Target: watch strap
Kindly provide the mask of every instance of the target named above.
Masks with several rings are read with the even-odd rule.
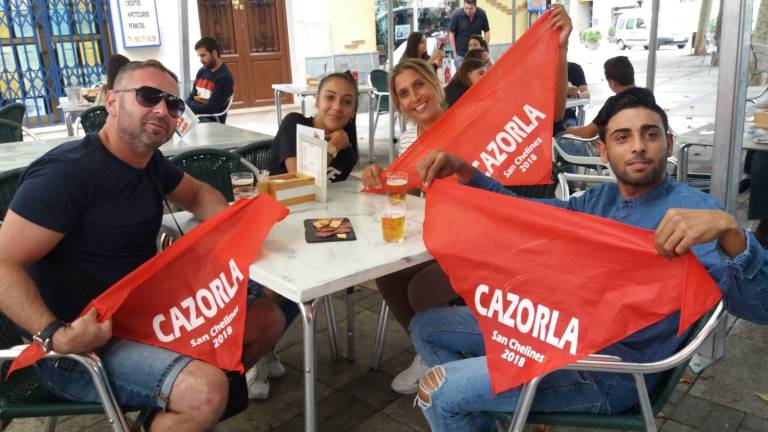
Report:
[[[64,321],[56,319],[47,326],[42,330],[33,336],[33,341],[37,344],[46,352],[50,352],[52,349],[52,338],[55,332],[66,325]]]

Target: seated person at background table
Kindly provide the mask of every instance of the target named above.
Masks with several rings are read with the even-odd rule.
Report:
[[[482,60],[474,58],[467,58],[465,57],[456,73],[448,85],[444,89],[446,101],[448,107],[452,106],[470,87],[480,79],[487,70],[487,65]]]
[[[444,97],[437,75],[421,60],[407,60],[394,68],[390,75],[389,88],[393,108],[417,127],[403,133],[398,144],[399,155],[403,153],[418,137],[432,126],[445,111]],[[429,262],[381,277],[376,280],[377,287],[398,322],[407,331],[415,314],[428,309],[446,306],[459,299],[451,287],[446,275],[435,261]],[[409,367],[397,375],[390,386],[398,393],[411,394],[417,392],[419,380],[429,367],[418,353]],[[560,29],[560,45],[567,48],[568,37],[573,27],[563,5],[555,4],[550,27]],[[554,118],[562,118],[565,103],[566,73],[566,49],[562,49],[559,61],[563,71],[558,78]],[[381,187],[379,178],[382,168],[372,163],[363,171],[362,180],[366,187],[377,188]]]
[[[423,32],[414,31],[408,37],[405,50],[403,56],[401,57],[401,61],[407,58],[416,58],[426,61],[436,71],[440,66],[445,54],[443,47],[436,47],[432,55],[427,54],[427,37]]]
[[[589,91],[584,72],[581,66],[572,62],[568,62],[568,80],[567,99],[579,99],[577,98],[589,99]],[[555,134],[562,132],[568,127],[578,126],[578,118],[576,108],[570,108],[565,110],[565,116],[563,120],[555,124],[554,129]]]
[[[656,230],[655,245],[659,254],[669,258],[678,257],[691,249],[721,288],[726,307],[738,317],[768,324],[768,253],[709,195],[672,180],[665,174],[666,160],[674,147],[665,112],[656,104],[651,91],[637,88],[609,98],[597,123],[599,127],[601,157],[609,163],[616,175],[617,183],[602,184],[566,201],[554,199],[539,201],[571,210],[609,218],[637,227]],[[432,368],[422,379],[417,400],[434,431],[495,431],[494,422],[482,415],[482,411],[514,411],[518,400],[519,388],[493,396],[486,364],[484,344],[478,324],[467,307],[430,309],[417,315],[411,325],[411,335],[417,351]],[[607,413],[620,413],[638,402],[634,382],[631,375],[560,370],[546,376],[539,385],[532,410]],[[615,355],[629,362],[648,362],[664,358],[679,349],[684,337],[676,337],[679,314],[673,314],[602,350],[600,354]],[[457,174],[461,183],[503,194],[513,194],[494,180],[486,177],[461,158],[435,151],[419,163],[418,170],[426,186],[435,179]],[[659,373],[645,378],[650,392],[658,384]],[[465,353],[478,357],[465,359]]]
[[[107,72],[107,78],[106,82],[99,90],[94,103],[96,105],[105,105],[107,92],[113,89],[115,80],[120,69],[131,61],[126,57],[119,54],[115,54],[109,57],[106,70]]]
[[[625,90],[635,87],[634,73],[634,69],[629,59],[625,56],[618,56],[606,60],[604,64],[604,74],[610,88],[615,95]],[[590,124],[582,126],[566,127],[565,132],[571,134],[587,139],[596,137],[598,134],[598,128],[594,119]]]
[[[491,67],[491,62],[489,53],[487,49],[481,48],[475,48],[470,50],[469,50],[463,58],[464,59],[470,58],[474,58],[481,59],[487,66]]]
[[[356,81],[349,72],[330,74],[320,81],[315,102],[317,110],[315,117],[306,117],[299,113],[290,113],[282,120],[272,145],[270,168],[270,175],[296,172],[297,168],[297,124],[325,130],[325,138],[328,143],[328,180],[332,182],[345,180],[357,164],[358,156],[357,134],[354,121],[357,108],[358,94]]]
[[[86,304],[156,254],[156,237],[161,224],[165,197],[204,221],[228,205],[223,196],[213,188],[189,176],[167,160],[158,148],[172,138],[178,118],[185,110],[175,75],[156,60],[127,63],[117,76],[114,89],[107,94],[106,105],[109,115],[103,128],[96,134],[60,145],[33,162],[23,173],[0,232],[0,308],[19,328],[28,341],[31,334],[53,343],[47,347],[59,353],[98,352],[118,402],[123,406],[155,408],[158,412],[153,418],[150,430],[200,431],[212,429],[224,411],[228,396],[228,377],[217,367],[162,348],[112,337],[111,320],[98,323],[95,309],[77,319]],[[274,345],[282,333],[285,318],[274,302],[258,298],[248,306],[242,360],[247,369]],[[40,360],[36,365],[43,384],[59,397],[86,402],[100,401],[86,369],[71,359]]]
[[[759,223],[754,233],[759,242],[766,248],[768,248],[768,152],[762,151],[755,151],[752,156],[751,167],[751,180],[749,204],[748,215],[748,220],[759,220]]]
[[[196,75],[192,91],[185,102],[195,114],[217,114],[226,110],[230,99],[233,95],[234,80],[228,68],[221,58],[220,50],[216,39],[209,37],[203,37],[196,43],[194,47],[203,67],[199,69]],[[201,117],[200,122],[210,122],[217,121],[225,124],[227,115],[225,114],[217,118],[211,117]]]

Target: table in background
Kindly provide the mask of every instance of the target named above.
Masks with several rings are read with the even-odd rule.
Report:
[[[714,147],[714,123],[710,123],[680,135],[676,139],[680,146],[678,152],[678,156],[677,177],[679,182],[687,182],[688,172],[688,159],[690,147],[695,146]],[[768,151],[768,143],[756,142],[751,132],[754,128],[754,122],[746,122],[745,126],[742,145],[742,150]],[[768,138],[768,134],[759,136],[761,138]]]
[[[165,156],[172,156],[187,150],[195,148],[203,148],[230,149],[240,147],[257,141],[274,138],[269,135],[214,122],[197,124],[183,139],[179,140],[176,136],[160,148]],[[62,137],[35,141],[25,141],[0,144],[0,172],[27,166],[34,160],[63,143],[82,139],[82,137]]]
[[[68,103],[62,103],[57,107],[63,110],[65,122],[67,129],[68,136],[72,137],[75,136],[75,131],[74,124],[77,118],[86,110],[96,105],[92,103],[87,102],[79,103]]]
[[[282,110],[281,93],[288,93],[293,95],[299,97],[301,106],[301,113],[305,116],[305,98],[308,96],[315,96],[318,92],[319,87],[295,84],[272,84],[275,95],[275,103],[278,126],[282,120]],[[369,97],[369,162],[373,162],[373,152],[375,131],[374,126],[374,112],[376,104],[375,93],[374,95],[375,88],[367,85],[358,85],[358,94],[366,93]]]
[[[574,108],[577,112],[578,125],[582,127],[585,123],[586,117],[585,107],[590,103],[590,99],[572,98],[567,98],[565,108],[570,109]]]

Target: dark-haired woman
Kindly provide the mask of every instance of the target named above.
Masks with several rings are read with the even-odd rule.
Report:
[[[425,34],[414,30],[409,36],[406,43],[406,48],[401,60],[401,61],[408,58],[413,58],[425,60],[436,72],[440,65],[445,54],[442,48],[436,48],[431,56],[427,52],[427,38]]]
[[[297,159],[296,126],[299,124],[324,130],[325,138],[328,142],[328,179],[333,182],[345,180],[356,164],[358,159],[357,138],[354,121],[358,98],[357,83],[350,73],[333,73],[321,80],[315,102],[317,113],[314,117],[306,117],[299,113],[290,113],[282,121],[272,146],[272,159],[270,165],[270,175],[296,172]]]

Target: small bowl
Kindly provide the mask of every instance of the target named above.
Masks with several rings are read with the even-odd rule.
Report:
[[[94,103],[96,99],[96,98],[95,94],[94,96],[88,95],[84,95],[83,97],[86,101],[90,103]]]

